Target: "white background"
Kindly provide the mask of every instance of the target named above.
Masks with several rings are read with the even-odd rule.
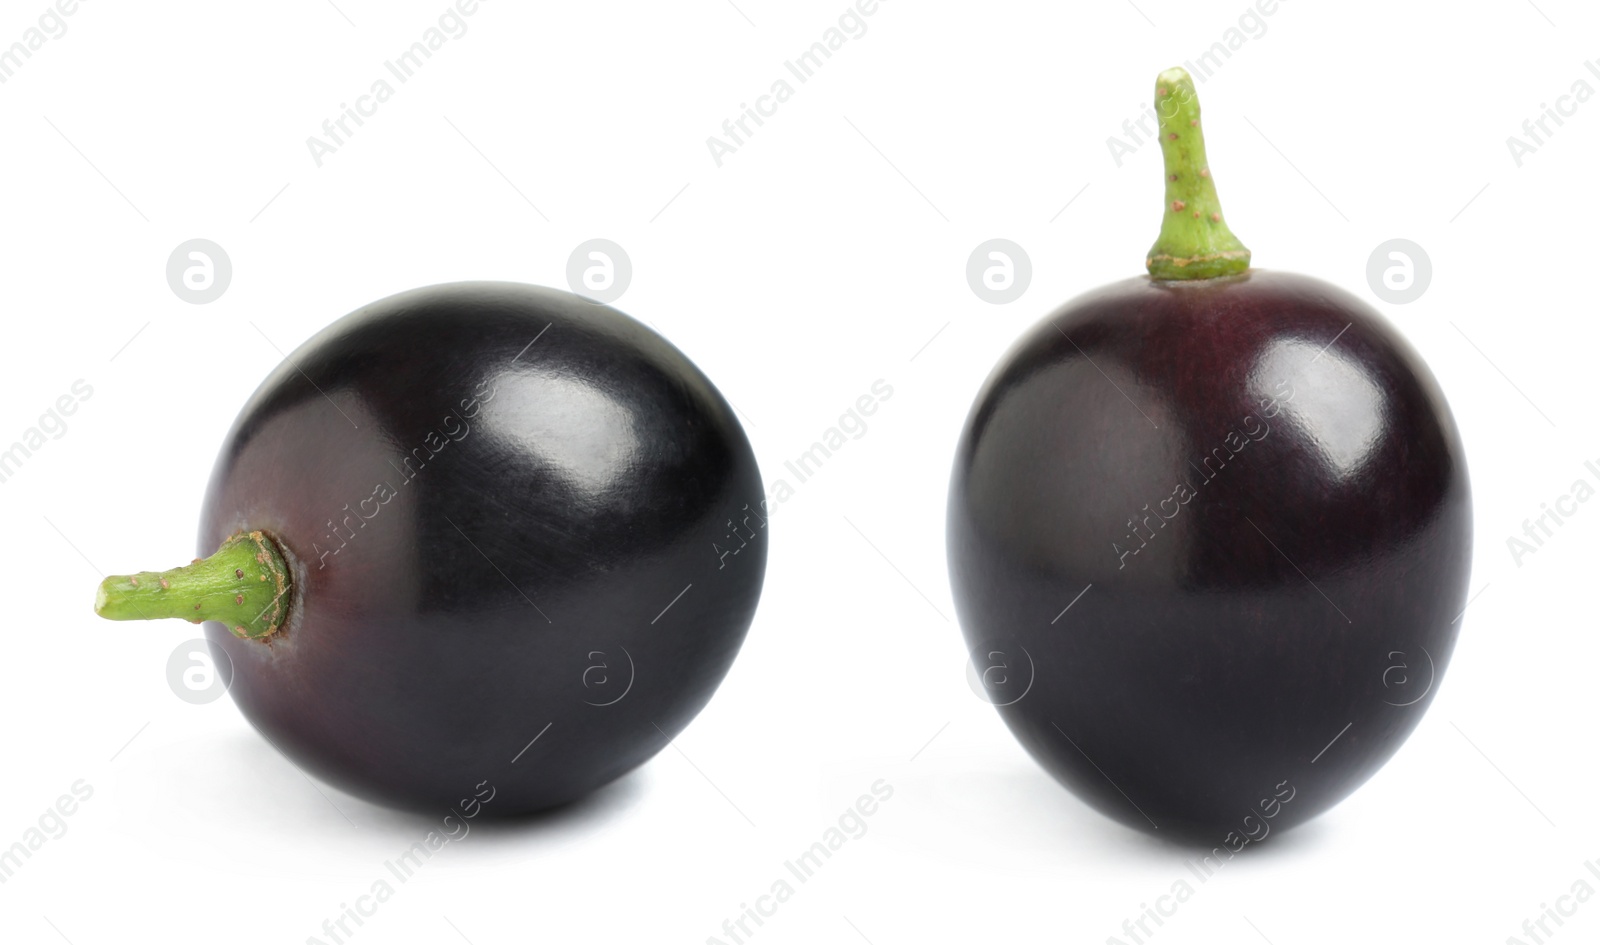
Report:
[[[1600,458],[1594,432],[1593,181],[1600,103],[1588,102],[1518,168],[1505,140],[1583,77],[1600,13],[1573,0],[1479,0],[1455,5],[1285,1],[1200,90],[1221,197],[1258,266],[1316,274],[1372,300],[1423,353],[1449,396],[1468,448],[1476,512],[1475,597],[1435,705],[1402,752],[1355,796],[1318,820],[1255,846],[1203,886],[1183,866],[1195,852],[1123,828],[1090,811],[1036,768],[968,684],[944,568],[943,507],[954,442],[979,382],[1022,330],[1077,292],[1138,273],[1161,214],[1159,153],[1146,146],[1117,167],[1105,141],[1146,104],[1157,71],[1196,56],[1236,24],[1245,2],[884,3],[854,38],[719,169],[705,143],[845,11],[845,0],[483,5],[454,38],[319,169],[305,142],[438,20],[445,0],[123,4],[89,0],[0,89],[0,259],[5,287],[0,442],[11,443],[80,378],[94,394],[0,489],[0,570],[6,583],[0,847],[16,841],[79,778],[95,793],[0,889],[6,942],[120,943],[136,932],[170,943],[305,942],[434,825],[311,783],[251,731],[228,698],[194,707],[168,689],[166,659],[197,627],[101,623],[89,608],[100,573],[174,566],[190,557],[206,475],[233,414],[284,353],[356,306],[416,285],[483,277],[565,286],[567,257],[584,239],[614,239],[632,256],[634,280],[616,306],[653,324],[701,365],[742,413],[769,481],[880,377],[895,390],[874,418],[773,516],[767,588],[743,653],[711,705],[671,749],[574,810],[515,828],[487,824],[436,854],[348,942],[704,942],[757,897],[878,778],[895,796],[747,942],[1105,941],[1181,878],[1198,888],[1150,941],[1312,943],[1439,941],[1501,943],[1573,886],[1600,851],[1594,796],[1595,554],[1600,507],[1586,505],[1519,567],[1506,543]],[[968,254],[994,236],[1026,247],[1035,277],[1019,302],[987,305],[965,283]],[[165,262],[176,245],[198,236],[225,247],[235,274],[219,301],[193,306],[168,287]],[[1379,303],[1364,274],[1374,247],[1399,236],[1425,247],[1435,272],[1420,301]],[[0,45],[23,38],[46,2],[5,2]],[[1555,937],[1576,942],[1600,936],[1600,905],[1582,906]]]

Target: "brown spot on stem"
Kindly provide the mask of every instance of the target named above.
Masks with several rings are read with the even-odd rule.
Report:
[[[1192,119],[1190,123],[1191,127],[1195,127],[1198,126],[1198,119]]]
[[[1211,218],[1212,222],[1216,223],[1220,223],[1222,219],[1220,213],[1212,213]]]
[[[235,600],[235,605],[243,605],[245,598],[241,593],[240,595],[236,595]]]
[[[1202,216],[1199,210],[1193,212],[1193,218],[1198,219]]]
[[[1158,87],[1158,94],[1163,97],[1167,96],[1169,93],[1168,89],[1164,87]]]
[[[242,579],[244,575],[242,569],[235,569],[236,578]]]
[[[1202,168],[1199,173],[1202,178],[1209,178],[1209,168]]]
[[[1179,135],[1175,132],[1171,132],[1169,136],[1170,140],[1174,140],[1175,141],[1179,139]]]
[[[168,589],[170,587],[169,582],[165,579],[158,579],[161,587],[164,589]]]
[[[1180,200],[1175,200],[1172,204],[1172,208],[1174,212],[1182,212],[1185,208],[1186,204]]]
[[[246,637],[246,631],[244,626],[240,625],[233,628],[234,633],[241,638]]]
[[[134,575],[129,578],[131,586],[138,587],[139,585],[137,578]]]
[[[194,604],[194,610],[199,610],[201,607],[201,603],[198,602]]]
[[[259,580],[264,583],[267,579],[267,575],[264,574],[259,575]]]

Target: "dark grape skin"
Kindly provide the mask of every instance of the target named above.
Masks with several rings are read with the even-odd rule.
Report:
[[[1472,526],[1468,477],[1458,430],[1441,390],[1418,354],[1379,314],[1345,291],[1305,276],[1250,269],[1240,275],[1193,282],[1128,279],[1076,298],[1039,323],[1007,353],[980,390],[960,438],[949,494],[947,533],[950,576],[961,625],[978,671],[1005,684],[990,694],[1011,731],[1048,772],[1099,811],[1134,828],[1215,848],[1310,820],[1353,792],[1394,754],[1430,705],[1453,650],[1469,580]]]
[[[204,503],[198,546],[205,556],[238,529],[262,529],[287,551],[297,592],[284,628],[267,643],[238,639],[219,623],[206,624],[206,637],[232,664],[231,696],[252,725],[295,763],[345,790],[385,805],[441,813],[494,792],[483,812],[519,815],[570,803],[641,764],[667,745],[707,703],[734,660],[757,608],[768,550],[758,464],[729,403],[684,354],[647,327],[615,310],[563,292],[505,283],[463,283],[415,290],[374,303],[334,323],[289,356],[251,397],[222,446]]]

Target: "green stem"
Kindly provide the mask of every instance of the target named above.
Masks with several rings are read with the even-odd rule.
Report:
[[[1192,77],[1182,68],[1172,68],[1158,75],[1155,98],[1166,178],[1166,203],[1160,235],[1148,254],[1147,267],[1152,278],[1163,280],[1197,280],[1235,274],[1249,269],[1250,251],[1234,236],[1224,220],[1206,157],[1204,138],[1200,123],[1200,108]]]
[[[223,542],[216,554],[162,573],[148,572],[107,577],[99,587],[95,603],[95,613],[110,620],[134,620],[180,618],[196,623],[212,620],[224,623],[240,638],[264,640],[280,629],[292,590],[289,568],[274,541],[259,531],[236,534]]]

